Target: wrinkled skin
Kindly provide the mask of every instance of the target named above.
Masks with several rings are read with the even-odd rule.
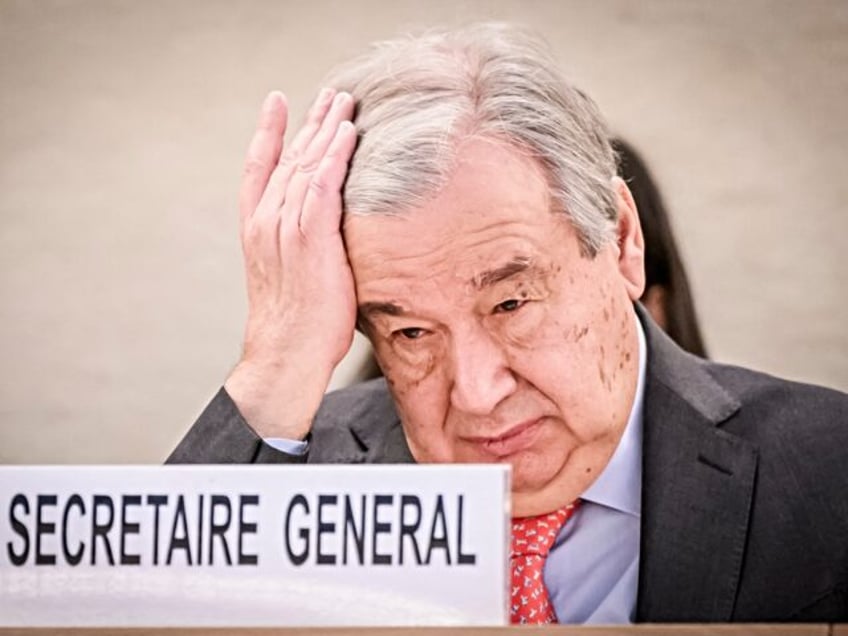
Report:
[[[513,467],[513,515],[522,516],[547,512],[577,498],[605,467],[623,432],[634,397],[638,371],[638,343],[632,302],[640,296],[644,284],[642,237],[633,203],[625,184],[616,179],[619,213],[617,236],[592,259],[582,255],[576,232],[562,214],[552,213],[545,180],[537,165],[503,143],[470,138],[459,147],[457,168],[447,187],[425,206],[399,216],[348,216],[344,228],[362,322],[394,396],[412,453],[418,462],[505,462]]]
[[[418,462],[502,462],[513,466],[513,515],[524,516],[549,512],[577,498],[605,467],[622,434],[633,400],[637,378],[638,349],[633,305],[644,287],[642,238],[635,207],[624,183],[615,178],[618,214],[616,237],[593,258],[582,256],[576,233],[562,213],[553,213],[540,167],[503,143],[469,138],[457,148],[458,163],[449,184],[426,205],[397,217],[348,215],[341,236],[342,206],[341,189],[356,140],[351,96],[324,90],[290,144],[283,144],[288,119],[285,99],[279,92],[268,95],[247,154],[239,201],[248,295],[248,316],[242,357],[225,382],[225,388],[250,426],[261,436],[301,439],[308,433],[333,369],[350,345],[357,314],[371,340],[394,397],[412,453]]]

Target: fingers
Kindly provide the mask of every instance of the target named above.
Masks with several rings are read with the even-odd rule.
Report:
[[[291,174],[285,193],[285,199],[281,213],[283,224],[289,228],[295,228],[299,226],[306,194],[314,175],[325,156],[342,122],[350,120],[353,114],[354,106],[351,96],[346,93],[339,93],[335,97],[320,127],[298,158],[296,167]]]
[[[338,126],[327,150],[310,180],[304,202],[300,222],[301,233],[305,235],[339,233],[342,209],[341,189],[356,142],[356,129],[350,121],[342,121]]]
[[[262,210],[268,214],[277,214],[285,199],[287,190],[291,177],[305,153],[320,130],[334,102],[336,91],[331,88],[324,88],[319,94],[309,111],[303,126],[281,156],[267,187],[262,200]]]
[[[283,94],[275,90],[267,96],[262,106],[256,131],[248,147],[239,194],[239,211],[242,224],[256,209],[262,197],[272,173],[278,162],[281,153],[287,118],[287,105]]]
[[[293,140],[287,152],[287,156],[295,160],[300,158],[320,128],[328,112],[333,104],[337,93],[333,88],[323,88],[307,115],[306,121]]]
[[[340,190],[356,140],[355,129],[349,120],[353,117],[354,105],[351,95],[328,89],[323,90],[309,111],[304,125],[286,150],[282,152],[282,141],[287,115],[284,98],[278,93],[273,93],[266,98],[257,130],[249,148],[240,198],[243,243],[246,253],[259,262],[273,262],[279,254],[279,231],[294,237],[306,227],[331,228],[338,232],[341,210]],[[309,192],[310,210],[307,221],[301,221]]]

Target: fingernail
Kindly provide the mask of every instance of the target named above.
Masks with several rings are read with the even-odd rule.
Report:
[[[267,95],[263,104],[263,109],[265,112],[269,112],[273,111],[276,105],[282,97],[281,93],[278,91],[272,91]]]
[[[335,94],[335,90],[328,87],[324,87],[321,91],[319,95],[319,101],[321,104],[325,104],[331,100]]]

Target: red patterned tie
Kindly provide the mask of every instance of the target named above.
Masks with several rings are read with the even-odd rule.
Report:
[[[515,518],[512,524],[512,547],[510,556],[512,572],[510,617],[513,624],[543,624],[556,622],[557,618],[543,581],[543,566],[552,545],[559,531],[579,505],[579,500],[555,512],[535,517]]]

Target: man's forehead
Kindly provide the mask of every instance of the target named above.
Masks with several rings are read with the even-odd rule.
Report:
[[[487,280],[486,271],[496,265],[500,267],[508,264],[512,270],[526,269],[545,249],[539,243],[550,235],[550,224],[536,222],[528,223],[526,210],[512,215],[510,210],[471,212],[459,210],[449,223],[444,223],[444,217],[436,220],[426,211],[413,210],[399,215],[371,215],[352,218],[346,222],[344,236],[348,256],[355,273],[361,269],[394,270],[403,271],[407,261],[417,261],[431,266],[445,264],[457,272],[462,271],[484,285]],[[539,216],[552,217],[556,214],[544,211]],[[557,219],[554,223],[560,223],[566,219]]]
[[[545,269],[537,265],[539,259],[526,255],[516,255],[482,268],[472,275],[464,276],[457,274],[442,281],[433,280],[425,273],[419,278],[420,286],[410,278],[407,272],[398,271],[394,278],[389,271],[385,280],[388,284],[383,289],[389,299],[383,299],[379,291],[380,285],[374,285],[370,294],[366,291],[359,306],[360,313],[366,317],[376,315],[401,316],[414,312],[416,307],[433,300],[431,293],[449,294],[451,288],[466,296],[470,293],[481,292],[505,282],[544,275]],[[390,283],[394,280],[398,282],[400,289]],[[446,263],[446,272],[451,269],[450,264]]]

